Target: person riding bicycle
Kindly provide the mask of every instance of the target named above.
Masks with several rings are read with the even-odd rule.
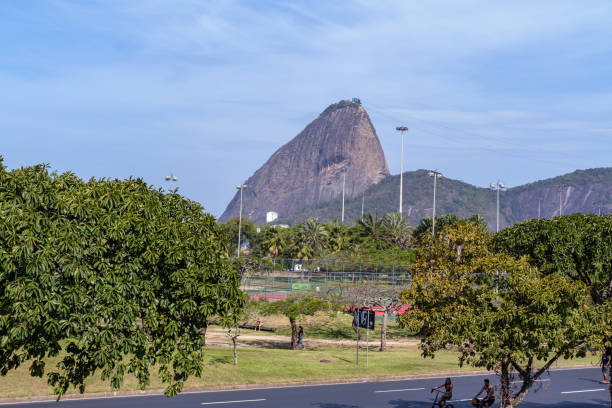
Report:
[[[495,400],[495,388],[490,383],[488,379],[484,379],[484,384],[480,391],[475,395],[474,399],[478,399],[478,398],[484,391],[485,397],[481,400],[480,400],[478,405],[480,408],[484,407],[488,408],[492,406]]]
[[[452,397],[452,393],[453,385],[450,378],[446,378],[445,383],[436,387],[432,388],[431,391],[432,392],[441,388],[444,387],[444,392],[438,402],[438,406],[442,408],[446,406],[446,401],[450,400]]]

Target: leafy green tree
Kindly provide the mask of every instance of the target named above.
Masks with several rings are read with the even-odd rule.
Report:
[[[284,315],[289,319],[291,326],[291,348],[296,351],[298,347],[298,320],[303,317],[313,315],[319,311],[333,310],[337,307],[332,301],[325,300],[320,297],[311,295],[290,295],[287,299],[266,303],[261,308],[262,312],[267,315],[280,314]]]
[[[6,375],[8,371],[30,361],[30,375],[41,377],[45,372],[59,399],[72,386],[84,393],[86,378],[98,373],[116,389],[120,388],[126,373],[134,374],[142,388],[148,386],[151,366],[158,365],[160,379],[167,384],[166,396],[180,392],[187,377],[201,375],[203,368],[202,330],[209,315],[230,316],[240,310],[243,302],[239,276],[227,262],[228,243],[222,230],[211,215],[205,213],[199,204],[183,198],[175,192],[167,194],[152,188],[141,180],[91,180],[85,183],[72,174],[49,174],[46,166],[39,165],[10,171],[0,166],[0,337],[0,374]],[[55,367],[47,367],[46,358],[65,354]]]
[[[425,357],[433,357],[436,351],[451,347],[459,350],[459,363],[499,371],[501,375],[501,407],[516,407],[524,400],[533,384],[559,359],[585,355],[587,342],[598,329],[599,309],[589,306],[588,288],[581,282],[572,281],[557,274],[543,275],[524,260],[492,252],[491,236],[472,223],[458,223],[446,227],[441,240],[424,240],[417,250],[417,259],[414,265],[411,287],[402,293],[402,300],[413,305],[413,311],[399,318],[402,325],[423,334],[421,348]],[[514,372],[519,376],[520,388],[512,394],[510,385]],[[538,361],[544,364],[537,368]]]
[[[235,217],[226,221],[222,226],[224,232],[226,236],[226,239],[229,244],[229,252],[230,256],[234,256],[237,252],[238,228],[240,223],[239,221],[239,217]],[[258,237],[257,230],[252,220],[243,216],[241,228],[241,245],[248,241],[252,251],[257,251]]]
[[[494,242],[498,251],[517,257],[527,256],[529,263],[537,268],[544,274],[558,273],[571,279],[584,282],[589,288],[594,303],[602,304],[612,297],[612,218],[587,214],[574,214],[566,216],[558,217],[551,220],[529,220],[500,231],[495,237]]]

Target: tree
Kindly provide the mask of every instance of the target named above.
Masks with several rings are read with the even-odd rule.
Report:
[[[360,227],[360,234],[364,241],[366,243],[376,248],[381,248],[385,245],[382,239],[383,230],[382,221],[377,215],[372,215],[371,213],[367,213],[359,220],[358,224]]]
[[[587,285],[593,303],[601,309],[612,308],[612,218],[587,214],[574,214],[566,216],[556,217],[551,220],[538,219],[526,221],[501,231],[495,237],[495,246],[498,251],[517,257],[525,256],[529,263],[547,275],[557,274]],[[606,329],[612,325],[612,313],[602,313],[599,325],[600,330],[595,336],[603,347],[612,347],[612,334]],[[611,402],[612,400],[612,384],[609,389]]]
[[[325,300],[320,297],[309,295],[291,295],[286,299],[267,303],[262,308],[262,312],[267,315],[280,314],[284,315],[289,319],[291,326],[291,350],[297,350],[298,344],[298,319],[305,316],[311,316],[320,311],[331,310],[335,308],[334,304],[328,300]]]
[[[597,304],[602,304],[612,297],[612,218],[587,214],[573,214],[548,220],[541,219],[522,222],[499,232],[495,237],[495,246],[498,251],[517,257],[527,256],[530,264],[536,267],[544,274],[550,274],[557,273],[574,280],[582,281],[589,287],[592,299]]]
[[[356,308],[365,307],[373,310],[382,309],[383,313],[383,319],[381,325],[381,336],[380,351],[387,351],[387,345],[386,341],[388,318],[389,314],[402,307],[403,303],[400,297],[400,288],[369,281],[361,281],[355,284],[345,283],[336,285],[328,289],[328,293],[345,305],[349,306],[348,311],[352,313]],[[360,331],[353,321],[353,329],[355,330],[359,340],[361,339]]]
[[[226,236],[227,241],[229,244],[229,252],[230,256],[234,256],[237,252],[238,229],[240,224],[239,217],[233,217],[225,222],[224,224],[221,224]],[[257,246],[258,240],[257,241],[258,235],[257,230],[252,220],[243,216],[241,226],[241,236],[240,240],[242,245],[247,241],[252,249]]]
[[[299,242],[300,250],[298,254],[298,257],[304,260],[312,259],[322,251],[327,245],[328,232],[326,228],[325,224],[320,223],[316,220],[311,218],[299,225]]]
[[[411,228],[408,224],[405,218],[402,217],[401,213],[397,212],[389,213],[383,216],[382,220],[383,234],[390,245],[395,245],[404,250],[410,247],[411,243]]]
[[[167,385],[166,396],[180,392],[187,377],[201,375],[203,368],[202,330],[208,316],[227,316],[240,309],[243,302],[239,275],[233,271],[227,260],[228,244],[221,229],[211,215],[204,213],[200,205],[184,198],[175,192],[167,193],[153,189],[141,180],[91,180],[85,183],[72,174],[49,174],[45,165],[9,171],[0,166],[0,353],[0,371],[2,375],[28,361],[31,375],[40,377],[45,373],[59,398],[72,386],[84,393],[86,379],[97,372],[116,389],[120,388],[125,372],[137,376],[141,389],[149,384],[150,368],[158,364],[160,377]],[[62,351],[65,355],[55,367],[47,367],[44,359],[57,355]]]
[[[458,221],[460,219],[454,214],[447,214],[435,217],[436,225],[436,231],[441,234],[445,226],[450,225]],[[422,218],[414,230],[412,235],[416,238],[418,238],[425,233],[431,234],[432,228],[432,217]]]
[[[412,312],[399,317],[400,324],[422,334],[421,348],[425,357],[433,357],[436,351],[452,346],[460,352],[459,363],[499,370],[501,377],[501,407],[516,407],[524,400],[533,384],[560,358],[570,358],[586,354],[587,341],[597,329],[598,309],[590,306],[586,286],[581,282],[572,281],[556,274],[544,276],[524,260],[492,252],[490,235],[471,223],[459,223],[445,228],[442,240],[425,240],[417,250],[417,260],[413,269],[412,286],[402,293],[403,302],[413,304]],[[513,371],[517,373],[522,387],[512,395],[510,385]],[[537,360],[544,363],[540,368],[536,367]]]

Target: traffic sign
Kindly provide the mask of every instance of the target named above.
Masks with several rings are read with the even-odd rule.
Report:
[[[373,310],[363,309],[355,309],[354,314],[354,322],[356,326],[372,330],[374,329],[375,317],[375,313]]]

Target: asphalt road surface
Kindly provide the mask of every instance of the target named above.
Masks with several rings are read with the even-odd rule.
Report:
[[[38,408],[54,407],[59,408],[160,408],[164,407],[183,408],[356,408],[430,408],[435,394],[429,393],[432,387],[443,383],[443,378],[405,380],[322,385],[223,391],[184,393],[174,398],[154,395],[66,400],[59,402],[33,402],[13,404],[1,404],[2,408],[30,406]],[[610,401],[607,386],[601,383],[601,370],[596,368],[551,371],[549,376],[542,378],[534,387],[521,407],[530,408],[548,407],[577,408],[610,407]],[[494,386],[499,382],[497,377],[483,375],[452,377],[454,389],[452,402],[456,408],[471,407],[471,399],[481,387],[484,378],[490,378]],[[498,400],[494,406],[499,406]]]

